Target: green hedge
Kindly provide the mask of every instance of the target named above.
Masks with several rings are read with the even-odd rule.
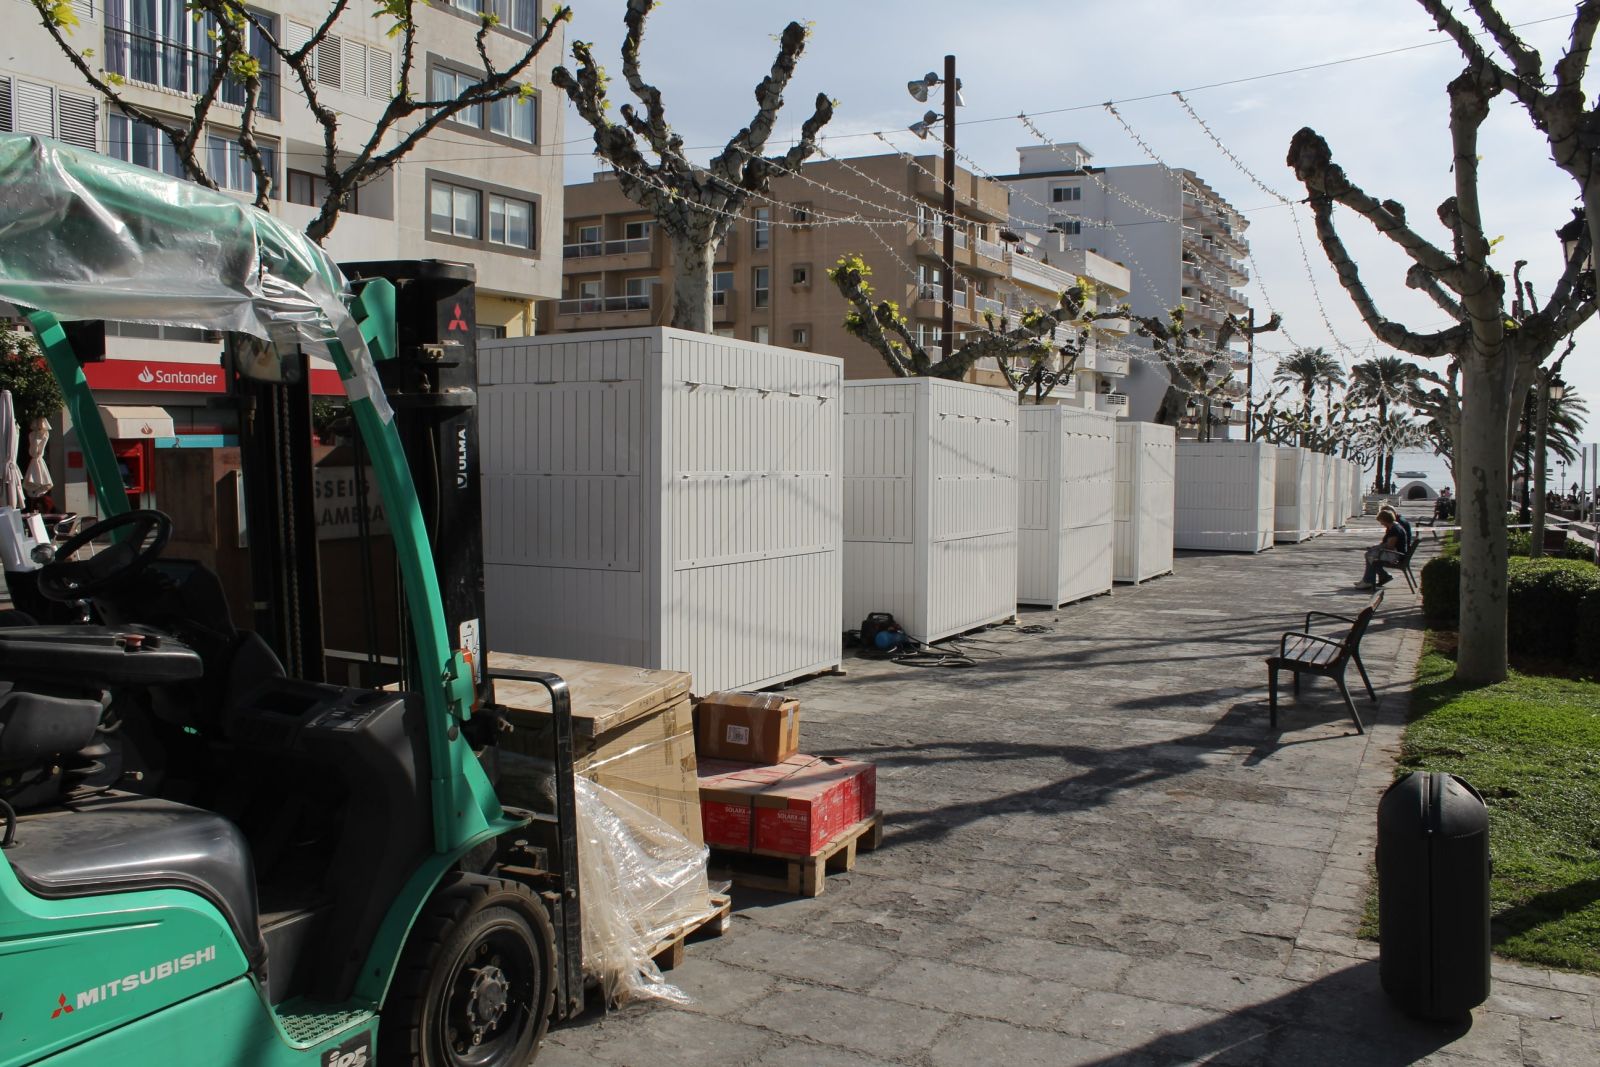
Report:
[[[1513,652],[1600,665],[1600,567],[1585,561],[1548,558],[1534,559],[1513,556],[1508,562],[1508,641]],[[1456,556],[1441,556],[1427,562],[1420,574],[1423,611],[1430,625],[1452,627],[1458,623],[1460,563]]]
[[[1566,559],[1593,562],[1593,550],[1582,542],[1569,539],[1561,551],[1549,554],[1547,558]],[[1513,530],[1508,532],[1508,557],[1526,557],[1530,556],[1531,532],[1526,530]],[[1459,557],[1460,547],[1458,534],[1450,533],[1441,538],[1439,554],[1442,557]]]
[[[1458,621],[1460,564],[1459,557],[1455,555],[1441,555],[1429,561],[1422,569],[1419,576],[1424,615],[1430,624],[1441,627],[1453,628]]]
[[[1533,559],[1512,558],[1508,575],[1509,620],[1509,646],[1512,651],[1571,661],[1577,650],[1578,623],[1588,601],[1600,598],[1600,567],[1584,561],[1551,558]]]

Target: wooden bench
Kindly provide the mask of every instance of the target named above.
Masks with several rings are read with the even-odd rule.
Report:
[[[1377,698],[1359,654],[1359,645],[1383,599],[1383,593],[1380,589],[1356,617],[1316,611],[1307,612],[1303,630],[1284,633],[1280,639],[1280,654],[1268,658],[1270,725],[1277,729],[1279,671],[1292,672],[1294,692],[1299,695],[1301,674],[1328,677],[1335,682],[1359,733],[1364,733],[1364,727],[1346,685],[1345,672],[1349,662],[1354,661],[1370,698],[1376,703]],[[1345,622],[1351,624],[1342,639],[1316,635],[1311,632],[1313,619],[1321,618]]]

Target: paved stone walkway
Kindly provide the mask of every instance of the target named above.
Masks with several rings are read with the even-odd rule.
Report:
[[[1392,1009],[1378,986],[1375,946],[1353,937],[1366,892],[1377,796],[1389,782],[1422,633],[1419,606],[1398,578],[1364,647],[1381,699],[1376,726],[1357,736],[1330,684],[1314,682],[1269,732],[1262,657],[1307,608],[1351,612],[1365,597],[1351,588],[1371,532],[1337,534],[1256,556],[1185,555],[1173,575],[1055,612],[1025,612],[1020,622],[1047,632],[990,631],[970,643],[980,664],[969,670],[923,669],[852,659],[848,675],[799,685],[804,750],[876,760],[888,826],[884,846],[813,901],[737,891],[737,917],[727,937],[690,945],[688,963],[671,975],[693,1004],[632,1007],[553,1032],[538,1061],[542,1067],[597,1063],[650,1067],[825,1067],[1210,1063],[1247,1065],[1600,1064],[1600,980],[1496,962],[1494,995],[1465,1028],[1414,1023]]]

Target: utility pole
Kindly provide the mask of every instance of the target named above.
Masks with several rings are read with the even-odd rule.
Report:
[[[948,359],[953,349],[954,328],[955,240],[955,192],[957,83],[956,76],[956,56],[947,54],[944,58],[944,160],[943,167],[944,189],[944,215],[943,242],[944,276],[942,320],[941,359]]]
[[[1253,441],[1254,437],[1252,418],[1253,418],[1253,395],[1255,315],[1254,307],[1250,307],[1248,311],[1247,346],[1247,368],[1246,375],[1247,391],[1245,409],[1246,441]]]

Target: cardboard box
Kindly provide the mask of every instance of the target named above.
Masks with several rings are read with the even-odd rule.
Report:
[[[499,654],[492,654],[491,664],[555,672],[567,679],[571,688],[576,772],[669,823],[695,844],[703,844],[691,702],[688,696],[689,676],[683,673]],[[496,681],[497,696],[507,707],[507,718],[514,730],[501,741],[503,753],[526,757],[518,767],[513,759],[502,759],[500,794],[505,803],[545,810],[542,796],[548,789],[551,720],[547,695],[532,683]]]
[[[697,752],[704,757],[770,765],[780,764],[799,750],[799,702],[780,694],[733,692],[713,693],[700,701],[695,710]]]
[[[700,772],[701,813],[706,844],[725,849],[797,856],[814,854],[843,832],[876,812],[876,766],[851,760],[794,755],[778,765],[743,764],[716,760],[702,761]]]

